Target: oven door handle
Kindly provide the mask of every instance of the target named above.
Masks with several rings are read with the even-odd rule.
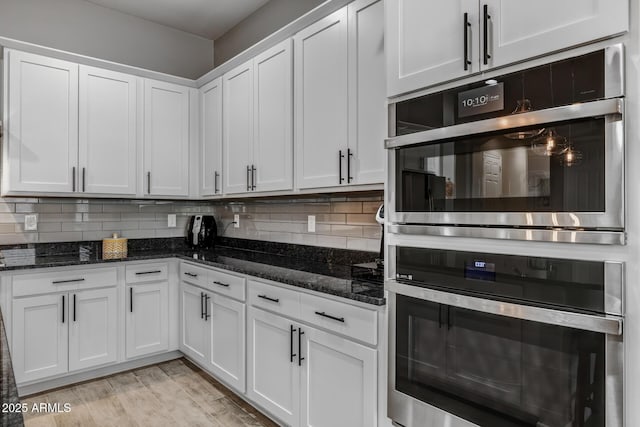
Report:
[[[622,115],[624,108],[624,100],[620,98],[614,98],[540,110],[455,125],[385,139],[385,148],[390,149],[434,141],[509,129],[527,126],[532,126],[577,119],[607,115]]]
[[[612,335],[622,335],[623,322],[621,317],[607,315],[603,316],[591,315],[517,304],[485,299],[435,290],[401,283],[394,280],[386,280],[385,287],[388,291],[407,296],[432,302],[485,313],[532,321]]]

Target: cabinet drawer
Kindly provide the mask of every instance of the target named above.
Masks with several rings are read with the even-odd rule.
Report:
[[[57,292],[62,292],[101,287],[116,286],[118,278],[117,268],[99,268],[88,270],[80,270],[49,272],[33,274],[21,275],[13,277],[13,293],[14,297]]]
[[[373,345],[377,345],[377,312],[333,300],[306,294],[301,294],[300,298],[301,304],[301,319],[324,328],[359,340]]]
[[[185,263],[182,263],[180,269],[180,280],[196,285],[201,286],[206,286],[208,281],[209,271],[208,269],[194,265]]]
[[[215,292],[244,302],[246,298],[245,291],[245,278],[240,277],[222,272],[217,270],[210,270],[209,275],[209,284],[208,288]]]
[[[165,263],[156,263],[152,264],[148,264],[126,265],[126,283],[136,283],[154,281],[165,281],[168,277],[168,265]]]
[[[262,308],[266,310],[277,312],[279,314],[296,318],[300,317],[300,295],[298,292],[250,280],[249,283],[249,303],[254,306]]]

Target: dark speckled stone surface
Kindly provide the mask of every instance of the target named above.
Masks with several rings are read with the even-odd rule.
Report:
[[[148,260],[173,257],[236,272],[375,305],[385,305],[382,279],[371,274],[365,279],[359,274],[355,274],[350,264],[374,261],[377,254],[366,252],[236,239],[221,239],[215,250],[207,251],[195,251],[185,247],[183,239],[142,239],[129,241],[128,257],[122,261]],[[102,260],[100,241],[56,244],[36,245],[36,256],[26,259],[5,259],[0,271],[118,262],[122,260]],[[80,251],[80,245],[91,251]]]
[[[3,406],[0,410],[0,426],[5,427],[17,427],[24,426],[23,416],[21,412],[13,410],[5,411],[5,409],[12,409],[11,404],[20,404],[12,366],[7,339],[1,314],[0,312],[0,393],[1,397],[0,402]],[[4,408],[4,404],[9,404],[8,408]]]

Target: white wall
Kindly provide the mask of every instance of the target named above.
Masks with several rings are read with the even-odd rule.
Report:
[[[213,68],[213,41],[93,4],[82,0],[0,0],[0,36],[120,63],[189,78],[198,78]]]
[[[220,65],[282,27],[288,24],[324,2],[324,0],[271,0],[251,15],[250,15],[219,38],[215,40],[215,66]]]

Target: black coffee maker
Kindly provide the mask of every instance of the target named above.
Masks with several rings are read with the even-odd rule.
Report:
[[[211,215],[194,215],[189,220],[187,224],[185,240],[188,247],[195,249],[214,249],[217,232],[217,226],[214,217]]]

